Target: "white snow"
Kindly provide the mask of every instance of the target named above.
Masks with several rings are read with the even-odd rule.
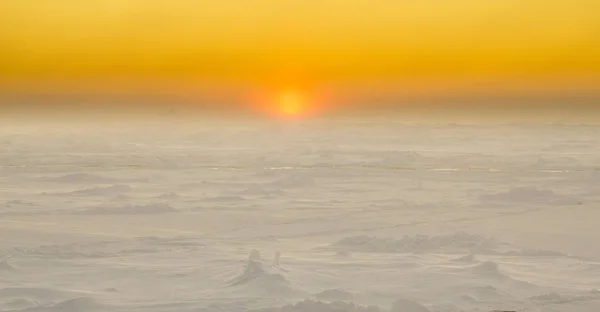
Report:
[[[68,124],[56,125],[0,124],[0,311],[55,312],[120,311],[203,311],[295,311],[385,311],[396,312],[513,311],[564,312],[600,311],[600,209],[600,173],[600,126],[588,125],[481,125],[406,124],[384,119],[371,122],[362,118],[280,122],[234,119],[176,123],[172,120],[102,126]]]

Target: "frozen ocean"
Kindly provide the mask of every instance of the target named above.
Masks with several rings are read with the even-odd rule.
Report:
[[[0,125],[0,311],[56,312],[147,311],[207,312],[238,311],[388,311],[399,312],[508,311],[573,312],[600,310],[600,126],[580,124],[445,124],[407,123],[384,118],[332,118],[290,121],[216,119],[192,123],[173,120],[104,124],[44,124],[4,123]]]

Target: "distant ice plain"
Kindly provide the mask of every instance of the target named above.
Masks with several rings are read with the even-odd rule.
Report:
[[[297,304],[295,311],[335,311],[356,309],[350,305],[312,303],[304,299],[327,301],[346,300],[361,306],[376,306],[382,311],[411,311],[481,311],[504,310],[558,312],[600,311],[600,209],[600,127],[589,125],[437,125],[397,123],[383,120],[341,119],[287,122],[221,121],[194,124],[169,122],[110,127],[82,126],[21,126],[9,124],[0,125],[0,257],[0,311],[219,311],[276,310],[286,305]],[[253,271],[254,277],[238,283],[228,283],[243,275],[251,250],[259,250],[264,267],[269,267],[276,252],[281,251],[280,270]]]

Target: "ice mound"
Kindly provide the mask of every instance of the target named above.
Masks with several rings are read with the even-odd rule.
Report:
[[[578,159],[574,157],[560,156],[554,156],[550,158],[546,156],[540,156],[530,164],[530,168],[535,168],[540,169],[551,168],[580,167],[583,163]],[[573,147],[577,147],[577,144],[572,145],[570,144],[562,144],[554,147],[561,148],[572,149]],[[551,147],[549,150],[552,151]]]
[[[333,301],[331,302],[315,301],[308,299],[294,304],[286,305],[282,307],[275,307],[253,310],[249,311],[256,312],[381,312],[380,308],[376,306],[362,306],[351,302],[343,301]],[[406,299],[399,299],[394,302],[389,312],[430,312],[429,309],[417,302]]]
[[[153,203],[155,204],[137,205],[130,205],[115,207],[97,207],[89,208],[79,212],[80,214],[99,215],[131,214],[158,214],[176,212],[177,210],[165,203]]]
[[[5,260],[0,260],[0,271],[11,271],[15,270],[15,267],[11,265],[8,261],[8,259],[3,259]]]
[[[280,254],[276,253],[273,264],[268,264],[262,261],[260,254],[257,250],[253,250],[250,254],[243,273],[239,276],[229,281],[227,285],[232,286],[251,284],[269,288],[285,286],[290,284],[282,273],[286,271],[278,267]]]
[[[503,254],[507,255],[511,255],[525,257],[570,257],[571,255],[555,251],[552,251],[540,249],[524,249],[520,250],[507,251]]]
[[[6,202],[6,206],[9,207],[12,205],[25,205],[29,206],[36,205],[32,202],[21,200],[11,200]]]
[[[0,299],[9,300],[23,299],[28,300],[32,302],[41,302],[50,303],[58,301],[76,297],[82,295],[77,293],[68,291],[64,291],[55,289],[47,288],[23,287],[8,287],[0,289]]]
[[[435,236],[422,235],[410,236],[405,236],[401,239],[387,238],[380,238],[368,236],[356,236],[344,238],[335,243],[332,247],[348,251],[369,252],[396,253],[412,253],[454,251],[470,252],[475,251],[491,251],[500,244],[493,239],[469,233],[460,232],[454,234]]]
[[[221,196],[217,196],[209,198],[206,198],[205,200],[213,202],[236,202],[243,201],[247,200],[245,198],[241,196],[231,195],[225,195]]]
[[[483,195],[479,198],[485,201],[500,202],[511,202],[539,204],[569,205],[580,204],[581,202],[575,199],[557,194],[551,190],[539,189],[536,187],[524,186],[522,187],[514,187],[505,192],[499,192],[501,193]]]
[[[194,247],[199,247],[206,248],[206,245],[195,236],[183,236],[165,237],[148,236],[144,237],[136,237],[135,240],[146,244],[154,245],[158,245],[172,247],[187,247],[185,248]]]
[[[103,177],[99,175],[92,174],[86,173],[73,173],[59,176],[45,179],[46,181],[62,183],[104,183],[112,181],[111,179]]]
[[[381,153],[383,157],[380,160],[368,163],[367,165],[392,166],[410,166],[414,165],[420,161],[424,161],[425,157],[419,153],[414,151],[389,151]]]
[[[479,275],[492,276],[502,276],[502,273],[500,272],[498,264],[492,261],[485,261],[478,264],[469,267],[469,270],[474,273]]]
[[[469,253],[469,254],[453,260],[456,262],[458,262],[471,263],[476,261],[476,255],[473,253]]]
[[[563,304],[567,303],[580,302],[594,300],[594,301],[600,299],[600,295],[589,292],[585,294],[559,294],[555,292],[550,292],[545,294],[534,296],[528,298],[533,301],[542,302],[546,304]]]
[[[349,258],[351,257],[351,253],[347,251],[341,250],[342,251],[337,251],[334,256],[337,258],[346,259],[344,258]]]
[[[207,247],[202,240],[195,236],[184,236],[164,237],[142,236],[122,240],[108,241],[99,241],[75,244],[68,244],[42,245],[34,248],[18,251],[39,257],[47,257],[57,259],[102,259],[115,258],[134,255],[143,255],[160,253],[167,249],[171,251],[178,250],[190,251],[197,250],[205,250]]]
[[[32,299],[26,298],[16,298],[18,299],[13,299],[3,303],[2,302],[2,306],[11,310],[22,310],[27,309],[38,306],[39,304],[38,302]]]
[[[561,300],[562,296],[555,292],[550,292],[552,293],[547,293],[540,295],[530,297],[531,300],[548,301],[554,301]]]
[[[286,176],[285,176],[274,181],[269,184],[279,188],[298,188],[315,185],[315,179],[307,175],[297,174],[291,174]]]
[[[468,294],[463,296],[463,299],[469,299],[474,302],[490,302],[488,301],[497,302],[508,302],[514,299],[508,294],[502,292],[496,288],[492,286],[488,285],[482,285],[480,286],[475,286],[470,289]]]
[[[273,266],[275,267],[279,267],[280,263],[280,259],[281,255],[280,251],[276,251],[273,262]]]
[[[241,191],[240,192],[241,195],[248,196],[258,196],[266,198],[271,198],[276,196],[280,196],[285,194],[285,192],[281,190],[276,190],[271,188],[267,188],[256,185],[249,187]]]
[[[106,307],[98,303],[91,298],[87,297],[82,297],[78,298],[70,299],[62,301],[49,305],[39,306],[27,309],[28,312],[79,312],[102,311],[106,311]]]
[[[107,186],[100,186],[89,188],[82,189],[70,192],[67,194],[75,195],[98,196],[113,195],[117,195],[126,192],[131,191],[132,187],[128,185],[120,184],[115,185]]]
[[[249,311],[256,312],[381,312],[378,306],[360,306],[352,303],[341,301],[328,302],[314,301],[308,299],[297,303],[280,307],[275,307],[253,310]],[[397,312],[401,311],[393,311]]]
[[[364,235],[347,237],[341,239],[328,247],[333,249],[340,254],[352,252],[379,253],[465,253],[468,255],[452,260],[456,262],[474,262],[476,259],[476,254],[483,254],[517,256],[530,257],[572,257],[572,255],[566,254],[559,252],[540,249],[520,249],[507,243],[496,240],[492,238],[482,236],[463,232],[458,233],[434,236],[422,235],[407,235],[400,239],[392,238],[382,238]]]
[[[176,199],[181,197],[182,196],[178,194],[173,192],[168,192],[170,193],[165,193],[157,196],[157,198],[164,199]]]
[[[399,299],[394,302],[391,309],[390,308],[390,312],[430,312],[430,310],[418,302],[406,299]]]
[[[354,295],[351,293],[342,289],[328,289],[314,295],[317,300],[326,301],[351,301],[354,299]]]

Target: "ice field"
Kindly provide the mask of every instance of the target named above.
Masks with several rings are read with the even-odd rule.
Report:
[[[56,312],[121,311],[295,311],[357,311],[434,312],[507,310],[557,312],[600,311],[600,127],[591,125],[478,125],[401,123],[386,119],[344,118],[337,119],[296,121],[216,120],[193,123],[170,121],[98,125],[2,123],[0,129],[0,311]]]

